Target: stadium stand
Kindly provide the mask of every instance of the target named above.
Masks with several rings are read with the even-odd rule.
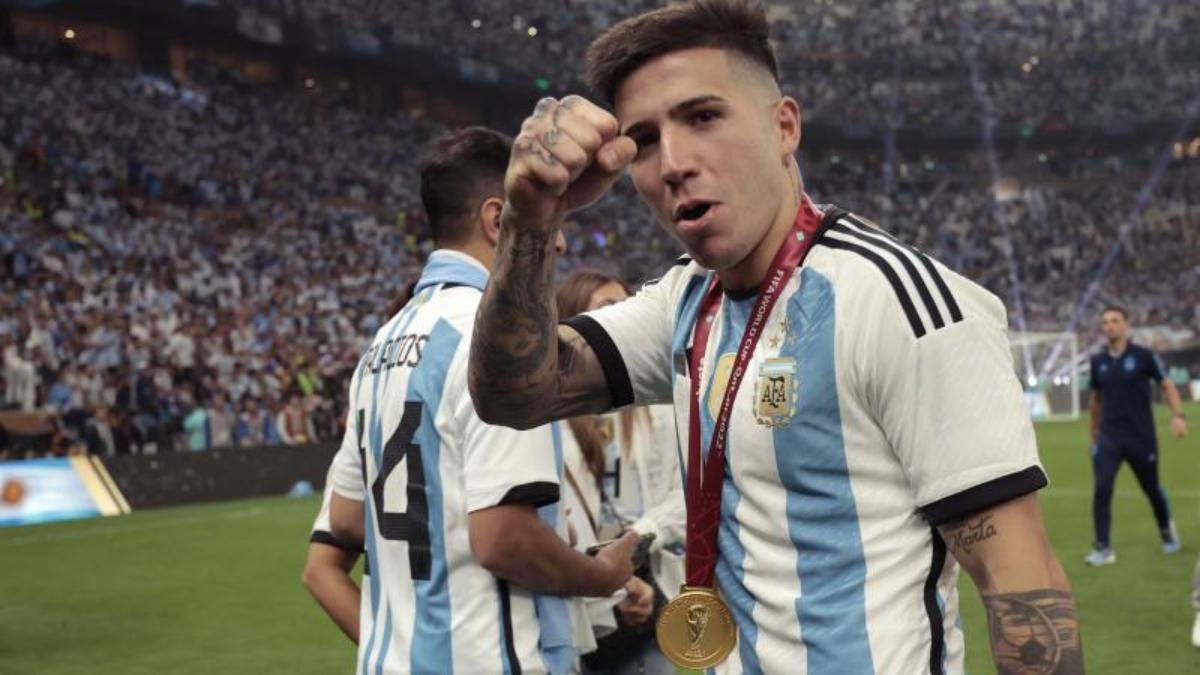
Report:
[[[445,126],[417,110],[374,110],[346,91],[291,82],[257,83],[227,63],[197,55],[171,76],[77,49],[67,42],[22,39],[0,51],[0,263],[0,338],[4,407],[44,416],[55,429],[48,444],[0,448],[0,458],[87,449],[103,454],[334,439],[339,433],[344,386],[366,339],[389,316],[430,248],[416,186],[415,157],[422,143]],[[1069,323],[1078,299],[1118,239],[1124,247],[1090,304],[1116,301],[1136,309],[1135,323],[1161,325],[1193,338],[1200,330],[1200,142],[1160,132],[1188,121],[1189,103],[1200,89],[1200,9],[1191,3],[1075,2],[899,4],[886,16],[865,2],[772,5],[785,89],[799,98],[811,123],[841,126],[847,147],[823,146],[800,157],[808,190],[815,198],[859,211],[1001,295],[1014,315],[1015,279],[1021,284],[1020,317],[1029,330],[1056,330]],[[254,14],[260,26],[303,27],[338,51],[385,54],[389,46],[454,51],[454,57],[541,77],[553,92],[579,87],[584,44],[613,20],[658,3],[643,0],[563,1],[570,11],[553,12],[536,2],[411,3],[256,0],[252,3],[188,2]],[[563,272],[585,264],[615,270],[628,279],[652,279],[678,254],[677,246],[652,224],[627,183],[572,221]],[[948,147],[896,150],[907,128],[958,141]],[[996,146],[986,132],[992,129],[1017,140]]]

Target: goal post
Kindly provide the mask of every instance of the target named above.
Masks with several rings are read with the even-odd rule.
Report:
[[[1023,332],[1010,332],[1009,340],[1015,371],[1025,393],[1025,399],[1032,418],[1036,421],[1062,421],[1077,420],[1081,417],[1082,365],[1079,353],[1078,337],[1073,333]],[[1058,357],[1049,370],[1044,367],[1057,350]]]

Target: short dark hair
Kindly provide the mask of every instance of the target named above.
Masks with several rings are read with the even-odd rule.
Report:
[[[430,224],[435,245],[440,246],[464,242],[470,235],[471,217],[485,198],[492,196],[502,196],[504,179],[512,147],[511,137],[486,127],[472,126],[453,131],[433,139],[425,148],[420,163],[421,201]]]
[[[1122,316],[1127,322],[1129,318],[1129,314],[1126,308],[1119,305],[1111,304],[1106,306],[1102,312],[1102,316],[1110,312],[1116,312],[1122,315]]]
[[[684,49],[708,47],[729,50],[762,67],[778,83],[778,65],[769,38],[769,22],[761,0],[692,0],[688,2],[658,9],[621,21],[601,35],[590,45],[587,56],[588,75],[591,86],[611,104],[619,87],[626,78],[644,64],[657,57]]]

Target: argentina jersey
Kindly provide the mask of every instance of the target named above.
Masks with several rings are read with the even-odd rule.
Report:
[[[473,320],[488,272],[465,254],[442,250],[433,252],[409,303],[380,329],[352,378],[347,429],[333,466],[332,487],[341,496],[364,503],[365,546],[371,574],[363,589],[363,613],[371,617],[359,640],[358,674],[545,673],[538,647],[539,628],[533,595],[492,575],[475,561],[469,541],[468,513],[513,502],[539,507],[556,502],[559,495],[554,443],[549,426],[525,432],[486,425],[478,419],[467,390],[467,359]]]
[[[1045,486],[1031,423],[1010,358],[1003,305],[993,295],[851,214],[828,208],[819,239],[772,309],[732,407],[718,538],[717,583],[740,629],[739,654],[743,671],[824,675],[962,673],[964,645],[956,587],[958,568],[935,527]],[[713,321],[706,354],[692,353],[693,330],[712,273],[685,259],[630,300],[569,321],[601,359],[616,406],[674,401],[681,439],[689,429],[690,362],[700,358],[700,447],[708,449],[716,416],[755,297],[726,294]]]

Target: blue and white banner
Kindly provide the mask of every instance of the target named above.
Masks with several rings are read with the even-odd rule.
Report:
[[[123,514],[130,511],[128,504],[99,459],[92,457],[72,457],[0,462],[0,527]]]

